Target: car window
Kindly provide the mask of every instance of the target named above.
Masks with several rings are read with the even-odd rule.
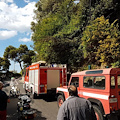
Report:
[[[120,88],[120,74],[119,76],[118,74],[117,79],[118,88]]]
[[[79,77],[72,77],[70,85],[76,85],[74,86],[79,87]]]
[[[83,82],[83,86],[89,88],[101,89],[105,89],[105,76],[85,76]]]
[[[113,76],[111,76],[111,88],[114,89],[115,87],[115,77]]]

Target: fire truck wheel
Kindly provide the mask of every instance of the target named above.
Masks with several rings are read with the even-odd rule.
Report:
[[[27,93],[26,86],[26,84],[24,84],[24,89],[26,94]]]
[[[101,112],[98,106],[94,105],[93,104],[93,108],[95,112],[97,120],[103,120],[103,117]]]
[[[63,96],[61,95],[59,95],[57,99],[58,108],[59,107],[63,104],[63,103],[65,100]]]
[[[33,99],[36,99],[37,98],[37,94],[35,92],[33,95]]]

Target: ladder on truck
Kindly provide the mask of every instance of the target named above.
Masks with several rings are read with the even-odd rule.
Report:
[[[64,85],[66,86],[67,85],[67,71],[65,70],[65,72],[64,72],[64,69],[63,68],[66,68],[66,65],[63,65],[63,67],[62,67],[62,86],[64,86]],[[65,74],[64,74],[65,73]],[[64,77],[65,76],[65,77]]]

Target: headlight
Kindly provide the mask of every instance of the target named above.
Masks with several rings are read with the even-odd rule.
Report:
[[[23,107],[20,107],[19,110],[22,111],[23,111]]]

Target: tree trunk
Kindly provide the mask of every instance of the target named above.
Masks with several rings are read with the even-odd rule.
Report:
[[[22,67],[21,62],[19,62],[22,73],[23,76],[23,71]]]

